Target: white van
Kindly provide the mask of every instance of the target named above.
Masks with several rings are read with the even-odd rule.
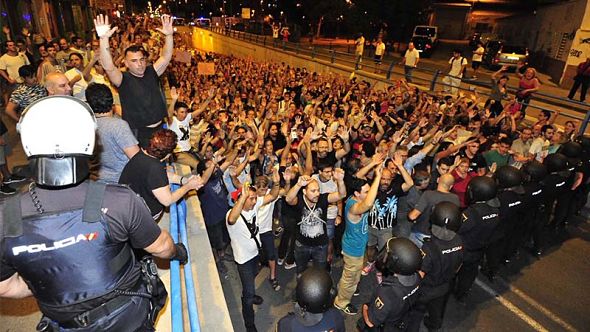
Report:
[[[433,45],[437,43],[438,41],[438,26],[433,26],[419,25],[414,28],[414,31],[412,37],[417,37],[415,36],[424,37],[428,37]]]

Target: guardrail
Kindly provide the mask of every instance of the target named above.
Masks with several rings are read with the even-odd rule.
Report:
[[[189,258],[187,262],[183,267],[185,286],[185,292],[188,309],[188,314],[191,332],[200,332],[199,315],[196,301],[195,288],[191,267],[190,250],[187,232],[186,220],[187,208],[185,198],[170,205],[170,233],[175,243],[182,242],[185,246],[187,250]],[[171,275],[170,288],[172,328],[173,332],[184,331],[182,296],[182,286],[179,261],[173,260],[170,263]],[[176,184],[171,184],[171,190],[174,191],[180,187]]]
[[[308,56],[312,59],[326,61],[330,63],[351,67],[354,71],[363,70],[367,73],[374,70],[374,79],[390,85],[393,75],[404,77],[403,67],[395,60],[384,66],[375,65],[373,59],[368,57],[358,57],[353,54],[337,51],[331,48],[308,46],[303,46],[299,43],[294,43],[272,38],[272,36],[260,35],[219,27],[210,27],[211,31],[234,38],[256,44],[277,49],[286,52],[292,52],[298,55]],[[466,91],[473,92],[473,86],[491,90],[491,84],[479,81],[474,81],[448,75],[439,70],[435,70],[427,68],[415,68],[412,80],[420,83],[412,83],[431,93],[437,92],[437,86],[450,86],[441,81],[446,76],[459,79],[469,87],[460,86],[455,88]],[[577,111],[576,113],[560,113],[559,116],[568,120],[581,120],[580,133],[584,133],[590,120],[590,106],[584,103],[541,92],[535,92],[531,100]],[[531,103],[519,102],[528,108],[543,111],[556,112],[556,110]],[[490,96],[488,91],[478,90],[479,95]],[[514,93],[516,88],[508,87],[509,93]],[[415,75],[419,72],[423,75]],[[539,96],[544,98],[540,100]]]

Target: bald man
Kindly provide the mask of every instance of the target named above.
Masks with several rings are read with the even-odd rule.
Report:
[[[441,202],[450,202],[459,206],[460,202],[458,196],[450,192],[450,190],[454,183],[454,178],[450,173],[439,176],[438,184],[436,190],[428,190],[423,193],[413,210],[408,215],[408,219],[413,222],[412,231],[410,238],[418,247],[421,247],[425,238],[430,236],[430,215],[432,210],[435,205]]]
[[[63,73],[59,72],[53,72],[48,74],[45,78],[45,87],[48,91],[48,95],[52,96],[53,95],[63,95],[67,96],[72,95],[72,90],[69,84],[69,80]]]

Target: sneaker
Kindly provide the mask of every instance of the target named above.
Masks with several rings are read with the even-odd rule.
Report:
[[[274,291],[279,291],[281,288],[277,279],[276,278],[274,279],[269,279],[270,284]]]
[[[374,267],[374,262],[367,262],[367,263],[363,269],[362,268],[361,274],[364,276],[366,276],[370,274]]]
[[[284,262],[284,259],[280,258],[277,260],[277,264],[280,266],[282,266]]]
[[[26,180],[26,178],[15,174],[12,174],[9,178],[5,178],[3,181],[3,184],[9,184],[19,182]]]
[[[253,304],[256,305],[261,305],[263,303],[263,299],[262,297],[258,295],[254,295],[254,297]]]
[[[285,263],[284,266],[285,269],[288,270],[295,268],[297,266],[295,262],[294,262],[290,264],[289,263]]]
[[[353,305],[349,303],[346,307],[342,308],[334,304],[334,307],[338,309],[344,313],[348,315],[354,315],[358,314],[358,309]]]
[[[0,187],[0,193],[6,195],[11,195],[16,193],[16,190],[13,188],[5,184],[2,184]]]

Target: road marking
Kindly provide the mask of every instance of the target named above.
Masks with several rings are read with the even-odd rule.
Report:
[[[492,296],[505,307],[516,315],[530,326],[536,331],[541,332],[548,332],[550,331],[541,325],[541,324],[525,313],[512,303],[499,294],[487,285],[476,278],[475,283],[486,292]]]
[[[563,320],[555,314],[549,310],[517,288],[511,285],[507,285],[511,291],[515,294],[520,297],[530,305],[558,324],[566,330],[566,331],[575,332],[578,330]]]

